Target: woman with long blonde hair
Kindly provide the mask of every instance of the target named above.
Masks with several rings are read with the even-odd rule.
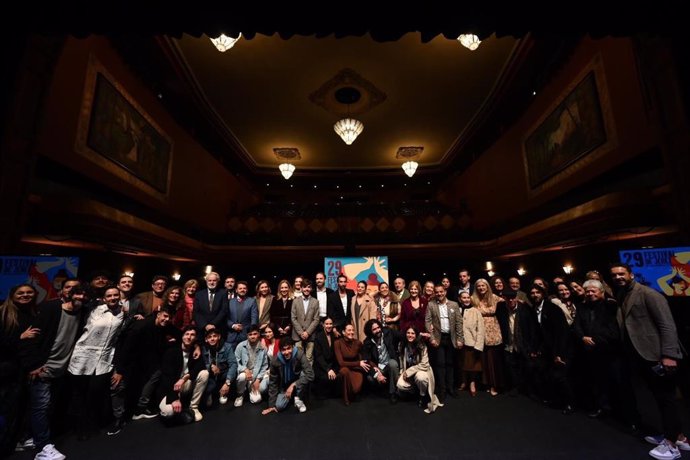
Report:
[[[497,303],[504,301],[492,292],[489,282],[485,279],[478,279],[474,285],[474,292],[471,297],[472,302],[482,315],[484,322],[484,348],[482,354],[483,383],[489,387],[489,391],[492,396],[496,396],[499,389],[503,387],[504,380],[503,376],[502,345],[502,337],[499,324],[496,315]]]

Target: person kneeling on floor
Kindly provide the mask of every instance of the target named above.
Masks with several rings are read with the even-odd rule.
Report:
[[[160,390],[164,393],[159,406],[161,415],[168,423],[176,424],[202,420],[203,416],[198,408],[210,374],[205,368],[203,360],[200,356],[195,359],[194,354],[196,342],[196,331],[194,327],[188,326],[183,331],[181,346],[169,348],[163,356],[161,367],[162,372]]]
[[[308,394],[309,384],[315,378],[312,367],[304,353],[295,347],[292,338],[288,336],[282,339],[280,343],[280,352],[276,357],[271,359],[270,369],[269,398],[269,407],[261,412],[264,415],[285,410],[288,406],[291,399],[294,399],[294,406],[301,412],[305,412],[307,408],[303,401],[303,397]]]

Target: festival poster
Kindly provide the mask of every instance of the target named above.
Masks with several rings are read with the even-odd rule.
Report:
[[[669,297],[690,297],[690,247],[676,247],[674,248],[664,248],[629,250],[620,251],[620,260],[631,267],[636,281],[660,292]]]
[[[337,278],[342,272],[348,279],[347,288],[356,291],[358,281],[365,281],[367,284],[367,292],[372,293],[377,292],[379,283],[384,282],[388,283],[388,256],[377,256],[373,257],[328,257],[324,259],[324,272],[326,275],[326,286],[337,291]]]
[[[79,257],[60,257],[44,256],[26,257],[0,256],[0,299],[6,299],[11,288],[19,284],[26,283],[31,284],[37,290],[37,303],[57,298],[63,281],[68,278],[77,277],[79,262]]]

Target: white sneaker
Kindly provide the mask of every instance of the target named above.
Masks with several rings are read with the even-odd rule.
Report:
[[[650,451],[649,455],[656,459],[661,460],[672,460],[679,459],[681,456],[679,449],[675,445],[664,440],[655,448]]]
[[[67,457],[57,450],[53,444],[48,444],[35,456],[35,460],[65,460]]]
[[[243,395],[237,397],[234,402],[234,407],[241,407],[243,404],[244,400]]]
[[[260,392],[256,391],[250,391],[249,398],[251,403],[254,404],[259,403],[262,401],[262,397]]]
[[[228,400],[228,397],[226,396],[220,396],[219,398],[219,402],[222,406],[223,405],[227,404]]]
[[[303,401],[298,397],[296,396],[294,399],[294,403],[295,407],[299,410],[300,413],[302,413],[306,412],[307,408]]]
[[[201,412],[196,408],[193,408],[191,409],[194,415],[194,418],[195,422],[198,422],[202,420],[203,418],[203,416]]]

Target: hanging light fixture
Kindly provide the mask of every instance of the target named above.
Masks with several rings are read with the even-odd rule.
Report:
[[[415,173],[418,167],[418,163],[415,161],[408,161],[402,164],[402,168],[408,177],[412,177]]]
[[[215,46],[220,52],[224,52],[232,48],[239,39],[241,38],[242,34],[240,33],[237,38],[233,38],[222,34],[216,38],[209,38]]]
[[[279,169],[284,178],[287,180],[292,176],[295,170],[295,166],[289,163],[284,163],[279,165]]]
[[[335,132],[340,136],[347,145],[351,145],[358,136],[360,134],[361,134],[364,128],[363,124],[359,121],[355,119],[351,118],[345,118],[335,123],[334,128]]]
[[[471,34],[461,34],[457,39],[462,45],[469,49],[473,51],[477,49],[481,42],[477,35]]]

